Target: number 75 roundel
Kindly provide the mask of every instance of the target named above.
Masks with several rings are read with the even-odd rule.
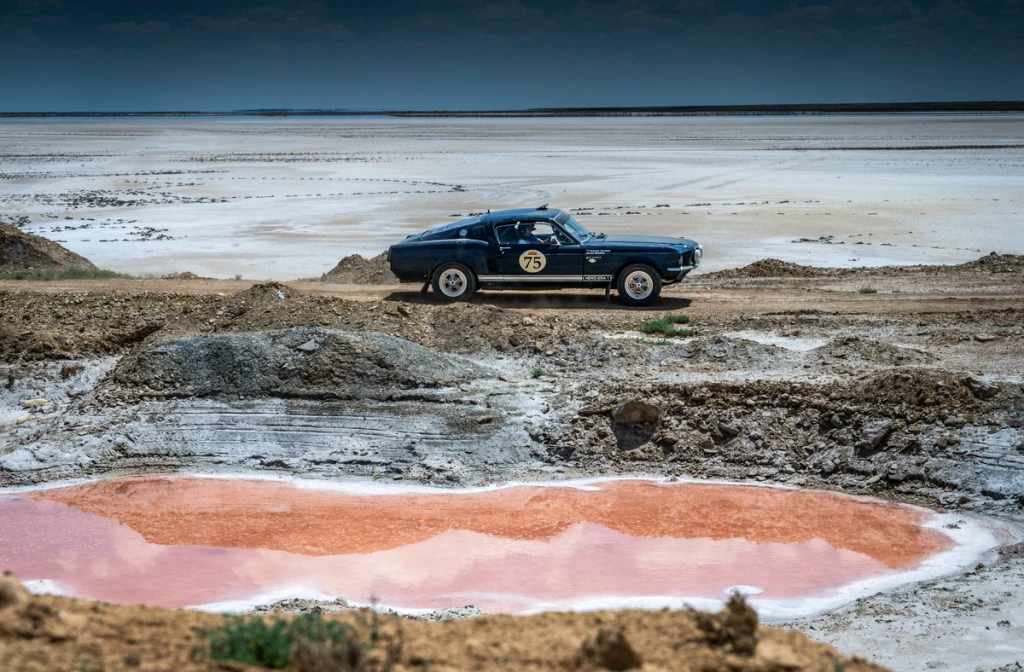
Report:
[[[519,263],[522,269],[529,273],[537,273],[544,269],[546,265],[546,258],[544,254],[537,250],[530,249],[520,255],[519,259]]]

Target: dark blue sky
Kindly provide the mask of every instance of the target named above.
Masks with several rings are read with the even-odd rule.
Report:
[[[396,2],[302,2],[222,0],[0,0],[0,111],[53,110],[226,110],[250,108],[462,109],[542,107],[983,100],[1024,100],[1024,0],[835,0],[831,2],[722,0],[571,0],[541,3],[528,0],[400,0]]]

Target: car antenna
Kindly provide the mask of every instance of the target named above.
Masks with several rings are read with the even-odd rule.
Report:
[[[543,210],[548,210],[548,205],[550,204],[546,203],[537,208],[538,211]]]
[[[488,207],[487,212],[487,214],[490,214],[490,211]]]

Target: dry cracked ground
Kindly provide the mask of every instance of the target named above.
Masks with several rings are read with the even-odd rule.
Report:
[[[410,285],[347,285],[336,275],[327,281],[259,284],[185,278],[158,280],[0,281],[0,486],[12,486],[91,476],[185,471],[292,474],[315,478],[355,478],[458,486],[514,480],[633,474],[771,482],[881,497],[996,519],[1011,544],[1024,518],[1024,257],[993,254],[962,266],[819,270],[768,260],[741,269],[692,277],[649,310],[627,310],[596,293],[481,293],[469,303],[442,307]],[[1024,560],[1018,546],[1008,545],[969,572],[861,600],[840,611],[788,624],[849,654],[860,653],[894,669],[1018,669],[1024,662]],[[641,324],[667,315],[686,315],[693,335],[643,334]]]

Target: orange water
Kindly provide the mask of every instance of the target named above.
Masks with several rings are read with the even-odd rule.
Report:
[[[943,533],[920,527],[927,514],[917,509],[819,492],[711,484],[668,484],[631,480],[603,482],[586,488],[519,486],[495,490],[420,494],[359,494],[303,488],[277,482],[175,477],[143,477],[112,480],[0,498],[0,569],[10,570],[24,580],[52,579],[79,596],[122,602],[179,606],[248,599],[274,592],[310,592],[406,608],[435,608],[473,604],[488,611],[519,611],[612,598],[720,597],[732,585],[760,587],[762,598],[810,598],[858,580],[909,569],[952,544]]]

